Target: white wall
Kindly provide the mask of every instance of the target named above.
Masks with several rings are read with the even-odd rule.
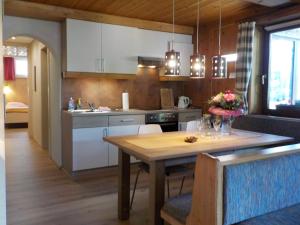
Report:
[[[31,59],[30,62],[31,62],[29,75],[30,85],[29,83],[31,95],[30,97],[31,99],[30,109],[31,125],[31,130],[33,139],[34,139],[41,147],[43,143],[42,136],[42,122],[43,124],[42,117],[42,76],[45,74],[42,74],[41,67],[41,51],[44,47],[44,46],[41,42],[34,40],[30,46],[30,55]],[[34,76],[34,72],[36,75],[36,81],[34,77]]]
[[[50,130],[49,151],[53,160],[56,162],[59,167],[62,163],[61,132],[61,25],[60,23],[40,20],[25,18],[5,16],[4,21],[3,27],[4,37],[5,40],[13,36],[19,36],[19,35],[32,37],[40,41],[48,47],[53,54],[50,65],[51,71],[49,77],[49,94],[50,98],[49,103],[50,107],[49,111],[50,117]]]
[[[5,188],[6,190],[5,179],[5,154],[4,135],[4,114],[3,97],[2,99],[3,93],[3,62],[4,61],[0,60],[0,225],[6,225],[6,194]],[[0,46],[2,46],[2,22],[0,19]],[[3,13],[2,9],[3,3],[2,5],[2,0],[0,0],[0,18],[2,18],[2,13]],[[1,52],[1,59],[2,57],[2,50]]]

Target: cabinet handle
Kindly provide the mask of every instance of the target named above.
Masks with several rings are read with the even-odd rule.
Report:
[[[104,59],[105,58],[101,58],[101,59],[102,72],[106,71],[105,70],[105,63],[103,62],[105,62]]]
[[[108,135],[108,131],[106,127],[104,130],[103,128],[103,137],[109,136]]]
[[[134,119],[123,119],[119,122],[134,122]]]
[[[195,120],[196,118],[196,116],[188,116],[187,115],[186,120]]]
[[[265,80],[267,76],[266,75],[262,75],[261,80],[262,85],[265,85]]]

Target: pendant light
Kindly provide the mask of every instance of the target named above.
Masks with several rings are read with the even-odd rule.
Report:
[[[175,51],[174,48],[174,42],[175,24],[175,0],[173,0],[173,29],[171,46],[171,50],[166,52],[165,57],[165,75],[170,75],[172,76],[176,75],[180,75],[180,53]]]
[[[190,58],[190,78],[205,78],[205,56],[199,54],[199,12],[200,4],[199,0],[198,0],[197,17],[197,39],[196,54],[192,55]]]
[[[218,48],[219,48],[217,56],[213,56],[212,61],[212,69],[213,75],[212,73],[213,78],[225,78],[227,73],[227,65],[226,58],[221,56],[221,45],[222,21],[222,0],[220,0],[219,3],[220,3],[219,8],[219,29],[218,44]]]

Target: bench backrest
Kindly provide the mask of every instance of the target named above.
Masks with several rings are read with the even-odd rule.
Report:
[[[300,144],[286,146],[254,151],[248,154],[235,154],[216,157],[206,154],[198,156],[196,167],[193,194],[192,207],[191,212],[187,220],[187,225],[200,225],[204,224],[217,225],[229,225],[271,212],[300,203]]]
[[[236,119],[233,124],[233,128],[258,132],[273,134],[277,135],[293,137],[297,140],[300,141],[300,119],[269,116],[263,115],[247,115],[249,116],[244,116]]]

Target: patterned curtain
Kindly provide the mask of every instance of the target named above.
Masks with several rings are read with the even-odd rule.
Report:
[[[252,64],[254,36],[255,26],[255,22],[244,22],[246,23],[241,23],[239,26],[238,39],[237,48],[237,52],[238,56],[236,66],[236,93],[241,95],[243,99],[245,106],[245,113],[248,114],[248,103],[247,96],[249,83],[252,73]]]

